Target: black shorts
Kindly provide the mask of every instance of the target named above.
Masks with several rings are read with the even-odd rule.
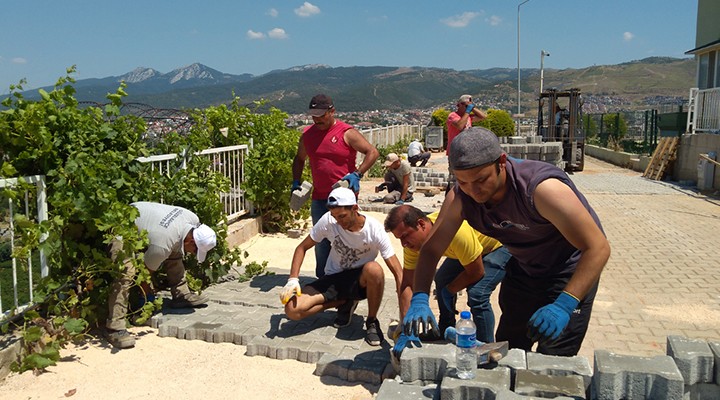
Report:
[[[367,298],[366,289],[360,286],[360,277],[364,268],[357,268],[340,272],[335,274],[325,275],[306,285],[312,287],[320,293],[325,293],[333,285],[337,293],[337,299],[346,299],[361,300]]]

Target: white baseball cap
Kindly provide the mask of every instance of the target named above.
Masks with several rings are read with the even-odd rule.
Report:
[[[327,206],[330,207],[348,206],[352,206],[357,204],[356,197],[355,193],[351,190],[347,188],[343,187],[339,187],[333,190],[332,190],[328,197]]]
[[[204,262],[206,258],[208,252],[216,246],[216,235],[214,231],[208,226],[203,224],[193,229],[193,235],[194,241],[197,247],[197,252],[196,256],[199,262]]]

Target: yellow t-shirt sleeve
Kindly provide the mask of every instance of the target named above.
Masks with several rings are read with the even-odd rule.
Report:
[[[416,268],[419,253],[416,251],[407,248],[403,248],[403,268],[409,270],[415,270]]]
[[[471,228],[469,224],[465,221],[463,221],[454,238],[445,252],[444,255],[451,258],[457,259],[464,266],[469,264],[474,261],[483,254],[483,247],[478,239],[477,232]]]
[[[474,261],[479,257],[491,252],[502,246],[500,242],[493,238],[482,234],[471,227],[466,220],[462,224],[449,246],[444,252],[444,256],[456,259],[464,266],[469,264]],[[403,269],[415,270],[419,256],[419,252],[404,247],[403,252]],[[427,216],[434,223],[439,213],[435,212]]]

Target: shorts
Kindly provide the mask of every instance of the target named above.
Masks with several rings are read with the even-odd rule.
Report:
[[[333,286],[337,292],[337,299],[346,299],[361,300],[367,298],[366,289],[360,286],[360,277],[364,268],[357,268],[340,272],[335,274],[325,275],[306,285],[312,287],[320,293],[326,293],[329,288]]]

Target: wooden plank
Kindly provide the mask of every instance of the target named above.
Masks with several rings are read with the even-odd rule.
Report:
[[[645,177],[655,180],[661,180],[670,163],[676,159],[677,147],[679,140],[678,138],[662,138],[659,143],[643,175]]]

